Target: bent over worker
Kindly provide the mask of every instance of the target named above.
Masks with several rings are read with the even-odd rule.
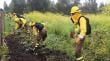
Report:
[[[30,24],[29,24],[31,27],[33,35],[35,35],[37,39],[38,44],[42,43],[46,38],[47,36],[47,30],[45,29],[45,25],[43,23],[35,22],[30,22]]]
[[[15,29],[24,28],[26,25],[26,19],[22,16],[18,14],[14,13],[13,14],[13,20],[14,20],[16,24]]]
[[[81,52],[84,42],[86,34],[88,30],[87,27],[88,29],[87,25],[88,27],[87,23],[88,23],[85,17],[81,15],[81,11],[77,6],[73,6],[71,9],[71,13],[70,11],[71,17],[71,21],[74,23],[75,27],[75,34],[74,32],[75,41],[76,45],[75,50],[76,61],[84,61],[83,57],[81,56]],[[90,33],[92,31],[88,32]],[[90,29],[91,31],[91,28],[89,28]]]

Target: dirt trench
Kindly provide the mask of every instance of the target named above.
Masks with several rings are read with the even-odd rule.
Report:
[[[67,53],[60,52],[62,51],[50,50],[50,49],[45,47],[45,45],[42,45],[37,47],[33,47],[31,42],[35,41],[36,40],[32,37],[34,36],[32,36],[28,33],[25,34],[25,32],[21,33],[23,32],[16,32],[14,33],[13,33],[9,35],[6,37],[5,38],[5,42],[8,47],[9,51],[9,54],[7,56],[7,61],[70,61],[69,57],[65,54]]]

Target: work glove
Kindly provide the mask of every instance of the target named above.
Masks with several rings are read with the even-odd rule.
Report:
[[[77,33],[73,32],[70,32],[70,38],[76,38],[77,37]]]
[[[77,35],[77,37],[75,39],[77,45],[81,44],[80,43],[84,42],[85,37],[80,35]]]

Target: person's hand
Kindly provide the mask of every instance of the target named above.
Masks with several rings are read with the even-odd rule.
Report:
[[[78,45],[82,43],[83,42],[84,42],[85,37],[80,35],[79,35],[75,38],[76,40],[76,44]]]
[[[77,36],[78,35],[74,32],[70,32],[70,37],[72,38],[76,38]]]
[[[75,41],[78,46],[81,42],[79,37],[76,37],[75,40]]]
[[[74,38],[74,36],[75,32],[70,32],[70,38]]]

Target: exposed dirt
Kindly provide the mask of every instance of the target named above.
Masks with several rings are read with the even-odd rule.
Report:
[[[47,48],[43,45],[39,45],[38,47],[35,47],[35,45],[32,45],[34,44],[32,43],[37,41],[36,38],[29,33],[22,30],[23,31],[19,30],[21,31],[17,30],[19,31],[14,32],[6,37],[5,39],[6,45],[7,45],[9,50],[9,54],[8,61],[70,61],[68,57],[67,58],[66,54],[59,51],[54,51]]]

